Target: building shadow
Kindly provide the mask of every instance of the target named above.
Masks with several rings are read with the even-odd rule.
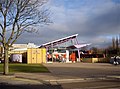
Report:
[[[45,84],[41,85],[43,84],[37,85],[31,85],[30,84],[24,85],[26,84],[20,85],[15,85],[17,84],[13,85],[5,83],[0,83],[0,89],[63,89],[61,85],[57,85]]]

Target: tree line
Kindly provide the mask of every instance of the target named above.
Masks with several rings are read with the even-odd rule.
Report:
[[[93,54],[105,54],[107,58],[108,57],[115,56],[120,56],[120,37],[118,36],[114,37],[112,37],[111,43],[108,47],[104,48],[102,48],[92,47],[90,50],[94,51],[93,52]]]

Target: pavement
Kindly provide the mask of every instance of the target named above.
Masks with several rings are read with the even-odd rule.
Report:
[[[64,75],[60,76],[56,75],[53,73],[52,74],[53,70],[52,72],[50,69],[51,73],[16,73],[12,75],[9,75],[5,76],[1,74],[3,73],[0,73],[0,84],[10,84],[14,85],[15,83],[15,85],[24,84],[30,84],[34,85],[39,84],[50,85],[48,84],[53,85],[57,85],[62,83],[66,83],[79,82],[93,81],[106,80],[118,79],[117,80],[119,79],[120,81],[120,76],[118,75],[114,76],[116,75],[110,75],[102,77],[82,77],[68,76]],[[44,64],[49,70],[49,64],[47,65],[48,64]],[[97,64],[98,66],[100,65],[104,65],[102,64]],[[66,64],[63,65],[66,66]],[[51,63],[50,65],[52,65]],[[61,63],[60,65],[62,65]],[[88,63],[87,65],[89,65]]]
[[[5,76],[1,74],[0,77],[0,83],[5,84],[10,84],[14,85],[23,84],[48,84],[57,85],[61,83],[65,83],[78,82],[83,81],[81,82],[88,80],[90,80],[90,77],[89,79],[85,78],[87,79],[83,78],[71,78],[73,77],[69,78],[64,78],[66,77],[63,78],[54,76],[50,73],[16,73],[13,75],[9,75]]]

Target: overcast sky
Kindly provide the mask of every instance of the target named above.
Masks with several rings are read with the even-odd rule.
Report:
[[[38,45],[51,41],[56,40],[60,38],[72,35],[77,33],[78,34],[78,39],[79,43],[92,43],[98,45],[103,44],[101,43],[106,43],[110,42],[112,37],[120,34],[120,0],[49,0],[49,1],[46,6],[48,8],[50,8],[51,14],[51,19],[53,23],[49,25],[40,27],[38,29],[40,30],[36,33],[26,33],[21,36],[17,42],[18,43],[27,43],[32,42]]]

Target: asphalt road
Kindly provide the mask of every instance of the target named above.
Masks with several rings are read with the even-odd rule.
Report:
[[[44,64],[50,71],[54,76],[58,76],[62,78],[62,77],[65,78],[87,78],[85,77],[90,78],[102,77],[111,76],[120,76],[120,65],[115,66],[111,64],[103,63],[67,63],[69,64],[63,63],[54,63],[52,64]]]
[[[120,89],[120,81],[111,80],[107,81],[109,80],[105,81],[96,81],[82,82],[74,83],[62,84],[62,88],[65,89]]]
[[[61,79],[66,79],[65,81],[66,82],[58,82],[38,84],[37,83],[33,84],[23,84],[25,83],[17,84],[9,84],[5,82],[0,83],[0,89],[120,89],[120,78],[116,79],[109,79],[97,80],[95,79],[103,77],[101,78],[112,76],[120,76],[120,65],[116,66],[110,64],[100,63],[72,63],[68,64],[64,63],[55,63],[51,64],[44,64],[49,70],[53,76],[55,76]],[[75,82],[75,80],[68,82],[70,81],[66,78],[71,79],[93,78],[96,80],[87,80],[83,81]],[[36,76],[38,79],[40,76],[39,77]],[[33,75],[34,77],[34,74]]]
[[[65,83],[52,85],[50,84],[46,84],[40,85],[42,84],[38,85],[40,84],[33,85],[29,84],[25,85],[27,84],[18,85],[14,85],[6,84],[4,83],[0,84],[0,89],[120,89],[120,81],[118,80],[105,80],[107,81],[103,80],[105,81],[95,81],[81,82]]]

